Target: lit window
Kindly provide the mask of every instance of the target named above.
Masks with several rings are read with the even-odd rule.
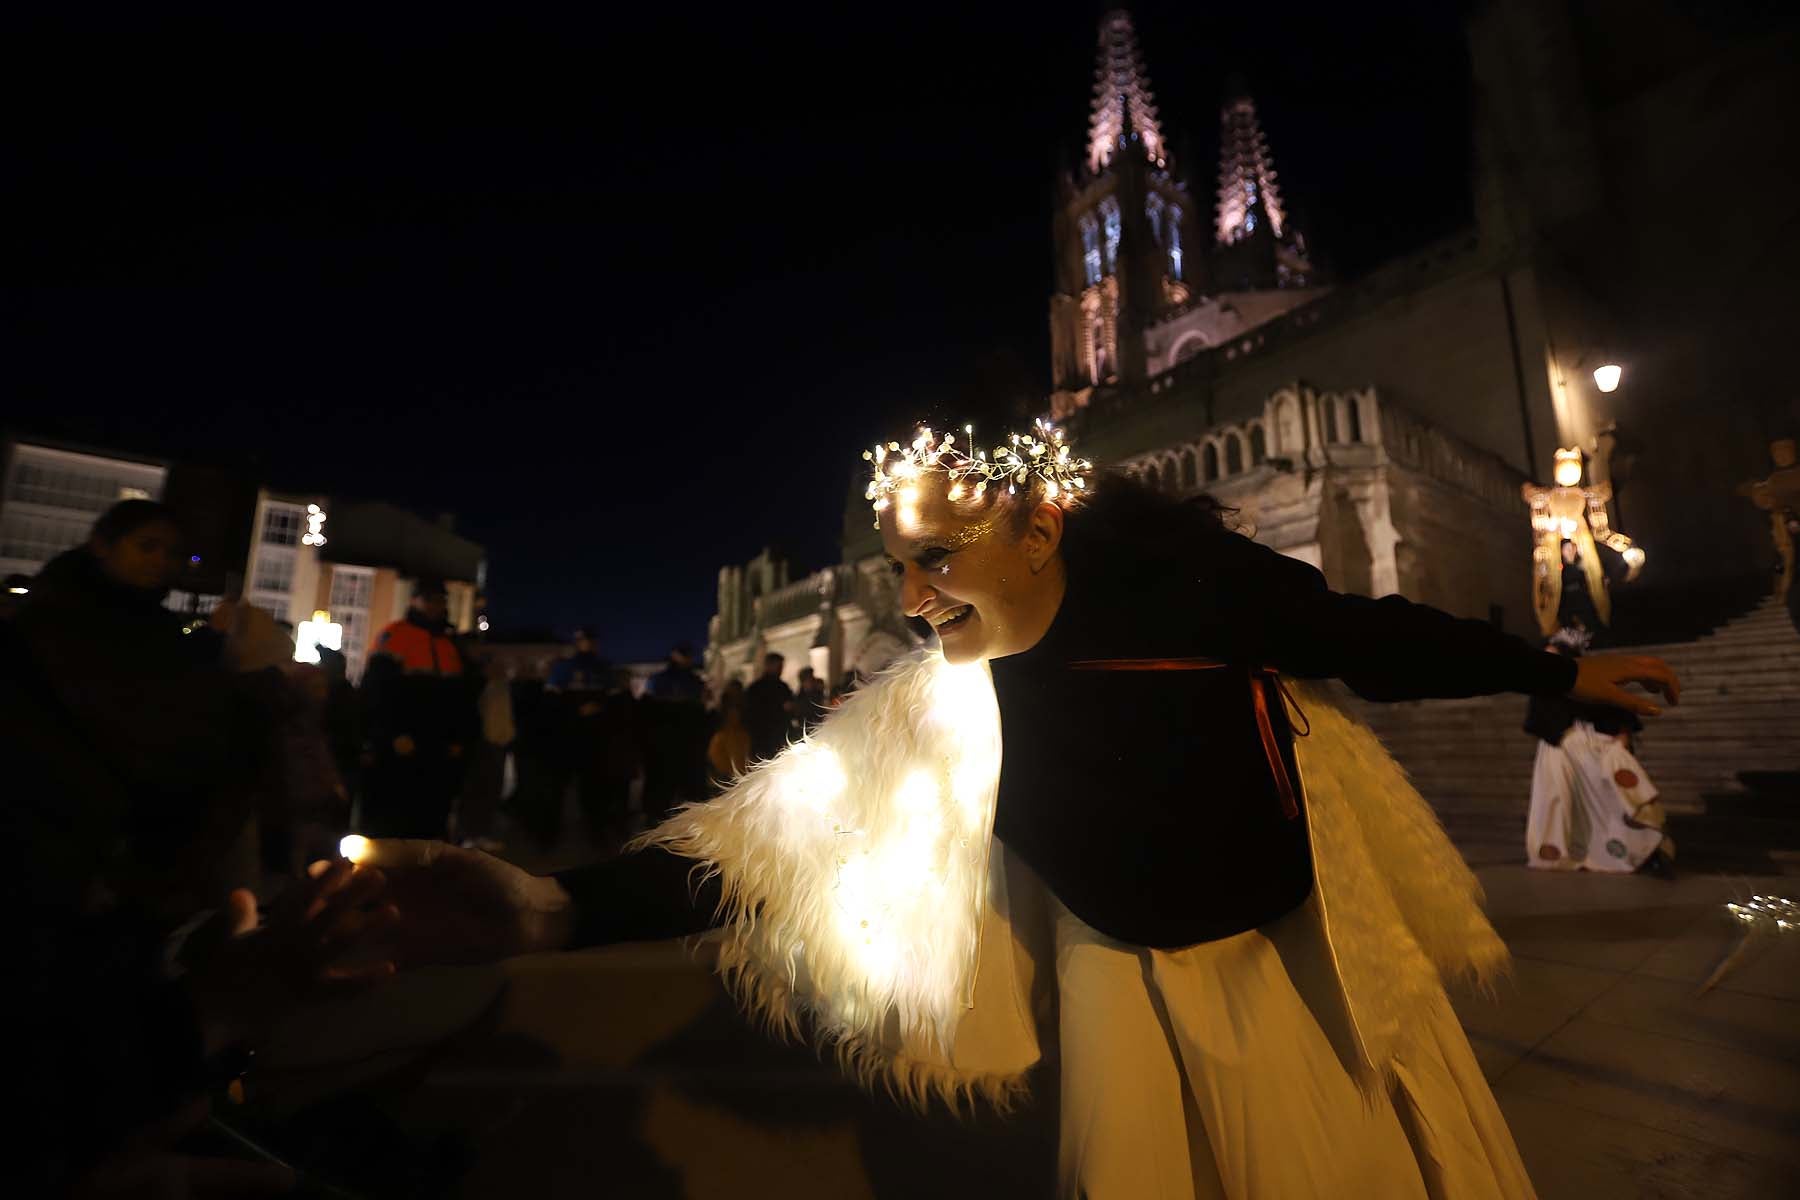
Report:
[[[303,523],[302,510],[296,506],[283,506],[271,505],[266,508],[262,540],[269,545],[294,546],[299,544]]]
[[[1101,203],[1100,210],[1104,228],[1104,253],[1103,258],[1104,270],[1107,275],[1113,275],[1116,270],[1118,247],[1121,235],[1121,219],[1119,207],[1115,198],[1108,195]]]
[[[1098,223],[1092,214],[1084,214],[1080,219],[1080,226],[1083,249],[1086,284],[1090,286],[1098,283],[1101,277],[1101,258],[1099,246],[1099,228]]]
[[[1179,280],[1183,278],[1183,254],[1180,229],[1181,213],[1179,206],[1170,205],[1167,215],[1167,225],[1168,233],[1167,242],[1171,274],[1174,279]]]
[[[1165,211],[1165,201],[1159,193],[1150,192],[1146,200],[1146,214],[1150,227],[1153,241],[1158,245],[1163,245],[1163,222]]]
[[[267,592],[286,593],[292,590],[294,571],[293,555],[276,553],[259,554],[252,584],[253,590]]]

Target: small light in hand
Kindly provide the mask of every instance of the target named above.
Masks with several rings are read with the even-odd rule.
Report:
[[[345,836],[340,840],[339,851],[341,857],[353,863],[358,863],[367,855],[370,843],[366,837],[356,834],[350,834]]]

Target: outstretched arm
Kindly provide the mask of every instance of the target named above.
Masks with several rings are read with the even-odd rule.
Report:
[[[626,941],[663,939],[700,933],[711,927],[720,896],[718,880],[690,880],[695,863],[661,850],[647,850],[550,876],[536,876],[494,856],[436,841],[370,839],[347,849],[359,866],[378,866],[387,878],[389,895],[400,914],[394,930],[394,957],[401,966],[489,962],[516,955],[571,950]]]
[[[1395,595],[1379,599],[1332,592],[1317,569],[1244,538],[1222,538],[1213,569],[1227,573],[1219,590],[1232,598],[1226,614],[1244,641],[1249,654],[1288,673],[1304,677],[1339,678],[1365,699],[1384,701],[1462,697],[1508,692],[1570,696],[1651,716],[1660,710],[1651,698],[1623,690],[1627,683],[1640,683],[1676,700],[1679,682],[1661,660],[1639,656],[1596,655],[1578,660],[1545,653],[1485,622],[1458,618]]]

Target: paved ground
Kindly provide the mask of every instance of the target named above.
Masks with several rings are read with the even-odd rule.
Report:
[[[1049,1195],[1055,1083],[1047,1078],[1033,1107],[1011,1119],[966,1123],[913,1117],[849,1088],[805,1051],[774,1047],[743,1026],[708,973],[677,947],[662,945],[520,960],[498,970],[439,972],[404,980],[355,1008],[314,1015],[266,1058],[262,1103],[292,1110],[356,1080],[360,1124],[457,1178],[423,1181],[423,1167],[370,1193],[524,1197],[793,1198],[1041,1197]],[[1543,1197],[1559,1200],[1665,1197],[1747,1198],[1800,1195],[1800,932],[1760,944],[1712,991],[1696,990],[1738,940],[1722,902],[1788,881],[1692,876],[1677,881],[1538,874],[1513,865],[1482,868],[1496,922],[1518,958],[1514,979],[1492,998],[1458,997],[1458,1008]]]
[[[1550,1200],[1604,1200],[1645,1197],[1744,1198],[1800,1195],[1800,931],[1755,946],[1718,984],[1703,995],[1697,992],[1741,936],[1723,910],[1723,902],[1792,881],[1687,876],[1672,884],[1649,878],[1548,874],[1508,865],[1481,870],[1496,924],[1516,956],[1513,982],[1492,999],[1458,998],[1457,1008],[1542,1196]]]

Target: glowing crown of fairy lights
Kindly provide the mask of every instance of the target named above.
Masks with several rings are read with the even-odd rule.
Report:
[[[1071,499],[1085,492],[1093,467],[1090,461],[1073,457],[1063,431],[1040,419],[1035,424],[1035,434],[1010,434],[1008,440],[989,452],[975,447],[972,424],[964,427],[965,444],[959,445],[955,434],[944,434],[941,439],[929,428],[921,427],[908,447],[892,441],[863,451],[863,459],[873,464],[873,476],[865,491],[879,522],[880,512],[890,505],[894,493],[912,485],[928,471],[942,471],[950,478],[949,500],[982,499],[990,485],[1005,484],[1009,495],[1036,480],[1042,484],[1046,500]]]

